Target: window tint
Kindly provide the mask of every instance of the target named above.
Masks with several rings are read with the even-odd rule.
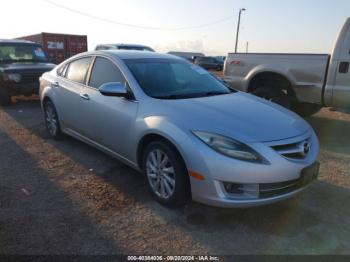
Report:
[[[95,61],[91,74],[90,80],[88,85],[95,88],[99,88],[102,84],[112,82],[119,82],[124,84],[125,80],[121,72],[112,62],[107,59],[99,57],[95,59]]]
[[[178,59],[126,59],[125,62],[144,92],[151,97],[159,98],[172,99],[206,96],[216,94],[227,94],[231,93],[230,88],[213,76],[207,71],[200,67]]]
[[[199,62],[212,62],[212,58],[206,57],[198,57],[197,60]]]
[[[19,44],[4,44],[0,45],[0,61],[19,62],[47,62],[48,60],[45,53],[41,47],[37,45]]]
[[[95,50],[108,50],[112,48],[108,46],[99,46],[95,48],[97,49]]]
[[[122,45],[118,46],[118,49],[121,50],[130,50],[145,51],[149,51],[154,52],[154,50],[149,47],[145,46],[133,46]]]
[[[80,59],[74,61],[69,64],[69,66],[68,70],[66,74],[66,78],[70,80],[75,82],[84,84],[86,79],[86,76],[90,66],[92,59],[92,57],[88,57]]]
[[[62,76],[63,76],[64,68],[65,70],[66,65],[61,66],[58,70],[57,68],[57,75]]]
[[[57,74],[62,77],[66,76],[65,75],[69,64],[66,64],[62,66],[57,70]]]

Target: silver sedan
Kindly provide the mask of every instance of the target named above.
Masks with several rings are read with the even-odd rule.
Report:
[[[319,167],[317,160],[319,149],[318,139],[310,126],[302,119],[295,114],[271,102],[232,89],[221,80],[200,67],[192,64],[174,56],[149,52],[127,51],[96,51],[78,55],[64,62],[51,71],[42,76],[40,82],[40,96],[48,132],[55,139],[61,138],[64,133],[89,144],[109,154],[130,166],[144,173],[150,191],[157,201],[168,206],[184,205],[190,199],[207,204],[225,207],[235,207],[261,205],[279,201],[296,195],[317,178]]]

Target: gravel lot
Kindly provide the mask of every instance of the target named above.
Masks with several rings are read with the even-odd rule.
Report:
[[[317,254],[350,254],[350,115],[325,109],[308,120],[318,133],[322,148],[320,157],[321,165],[320,179],[308,188],[304,193],[293,199],[269,206],[246,209],[220,209],[193,203],[179,210],[169,210],[154,202],[148,193],[141,175],[114,159],[90,147],[71,138],[58,142],[49,139],[44,127],[42,114],[37,99],[19,101],[11,107],[0,109],[0,254],[148,254],[152,255],[169,254]]]

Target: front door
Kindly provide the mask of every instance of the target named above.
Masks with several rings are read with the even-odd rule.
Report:
[[[350,22],[348,22],[347,31],[341,46],[341,51],[339,56],[335,62],[337,65],[335,76],[335,80],[333,88],[333,93],[332,106],[336,107],[345,108],[350,108]]]
[[[102,95],[99,91],[99,88],[103,83],[118,82],[125,84],[127,83],[121,72],[115,64],[107,58],[101,57],[97,57],[91,71],[91,75],[88,83],[88,87],[83,88],[81,95],[89,98],[83,104],[83,109],[89,116],[88,120],[90,126],[88,129],[88,137],[99,144],[120,155],[127,158],[131,157],[131,148],[130,143],[134,142],[129,140],[132,137],[131,132],[133,132],[138,106],[137,102],[120,97],[111,97]]]

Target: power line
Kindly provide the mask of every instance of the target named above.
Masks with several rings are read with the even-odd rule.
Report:
[[[113,24],[121,26],[131,27],[141,29],[150,30],[177,31],[194,29],[212,26],[221,23],[225,22],[233,18],[233,16],[231,16],[209,23],[199,25],[184,27],[177,27],[179,28],[173,27],[168,28],[160,27],[152,27],[133,24],[125,23],[97,16],[77,10],[57,3],[50,0],[42,0],[42,1],[54,6],[55,6],[68,11],[74,13],[90,18],[107,23]]]

